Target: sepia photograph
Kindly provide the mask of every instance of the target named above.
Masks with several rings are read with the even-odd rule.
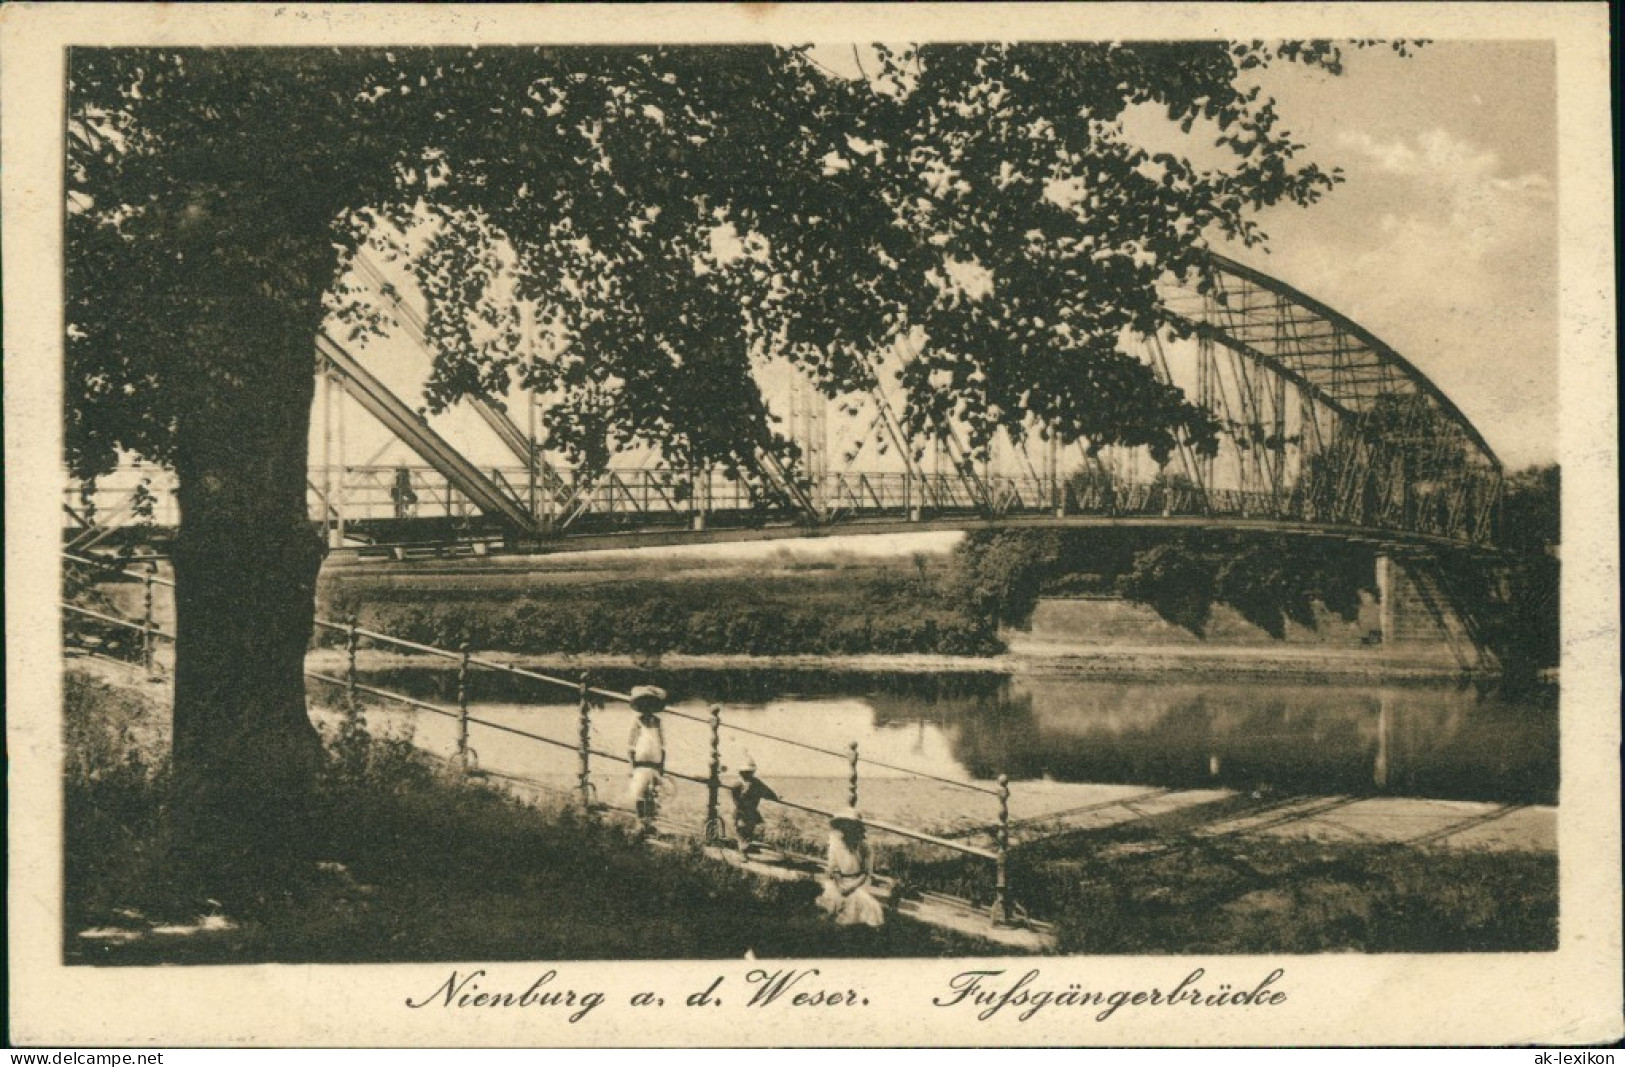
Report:
[[[49,789],[42,955],[59,988],[229,981],[288,964],[412,1029],[472,1008],[530,1018],[530,1042],[1141,1043],[1174,1005],[1185,1028],[1255,1026],[1336,994],[1335,968],[1557,966],[1589,927],[1604,957],[1577,1039],[1603,1038],[1618,1018],[1618,690],[1580,688],[1617,657],[1617,633],[1575,627],[1574,516],[1586,528],[1584,606],[1617,625],[1613,454],[1575,456],[1565,381],[1586,367],[1612,426],[1612,340],[1581,359],[1566,342],[1576,264],[1564,251],[1565,149],[1562,18],[1526,34],[1405,32],[1261,33],[1258,17],[1056,33],[1036,17],[945,39],[918,19],[777,26],[765,4],[720,25],[606,17],[602,33],[487,35],[432,23],[421,40],[356,15],[333,36],[59,32],[47,71],[59,106],[30,118],[59,184],[30,188],[53,246],[29,355],[7,334],[8,472],[14,468],[19,361],[33,381],[29,611],[44,624],[26,735],[7,730]],[[224,1043],[398,1043],[371,1024],[349,1031],[207,1026]],[[615,1021],[711,1005],[761,1021],[705,1039]],[[590,977],[630,962],[683,961],[672,980],[610,987]],[[1577,906],[1575,871],[1613,868]],[[37,1015],[27,1033],[73,1034]],[[393,976],[369,1001],[363,975]]]

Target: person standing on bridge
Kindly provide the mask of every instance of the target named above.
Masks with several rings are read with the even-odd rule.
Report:
[[[778,800],[776,793],[756,776],[757,766],[748,754],[736,777],[726,785],[732,797],[734,808],[734,823],[738,847],[742,857],[749,858],[763,821],[759,805],[765,800]]]
[[[855,808],[850,807],[830,817],[832,831],[829,841],[825,889],[818,903],[833,916],[836,925],[880,927],[884,921],[883,909],[870,890],[872,882],[872,854],[866,838],[865,825]]]
[[[665,749],[663,733],[659,716],[666,706],[667,694],[662,688],[649,685],[641,685],[631,689],[630,704],[639,717],[632,728],[628,744],[628,759],[631,766],[630,797],[644,833],[652,833],[657,812],[659,779],[664,775]]]
[[[394,508],[395,518],[400,519],[415,517],[418,501],[418,497],[412,485],[411,472],[407,467],[398,467],[395,473],[394,483],[390,492]]]

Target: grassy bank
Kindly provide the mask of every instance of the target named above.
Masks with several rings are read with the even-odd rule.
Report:
[[[532,653],[687,654],[785,654],[938,653],[956,655],[988,655],[1002,651],[994,621],[944,593],[940,571],[904,564],[899,567],[832,567],[757,574],[693,574],[680,577],[628,575],[609,580],[553,578],[535,589],[481,586],[476,575],[466,587],[438,587],[431,591],[364,576],[344,577],[327,595],[324,610],[332,617],[358,616],[362,626],[420,642],[452,648],[465,641],[475,648]]]
[[[1212,833],[1220,823],[1263,814],[1286,798],[1239,795],[1109,826],[1060,834],[1013,848],[1010,859],[1012,898],[1028,916],[1054,924],[1057,952],[1068,954],[1265,954],[1343,952],[1390,953],[1551,951],[1558,946],[1557,858],[1549,853],[1484,852],[1380,843],[1326,842],[1284,836]],[[986,861],[877,834],[873,841],[877,870],[896,882],[902,895],[921,890],[945,893],[987,908],[994,898],[994,867]],[[780,819],[768,829],[767,843],[796,854],[817,855],[822,840]]]
[[[1012,853],[1011,879],[1018,902],[1035,917],[1055,922],[1061,952],[1113,954],[1548,951],[1557,948],[1558,915],[1557,858],[1546,854],[1427,849],[1395,844],[1335,843],[1272,836],[1203,834],[1202,829],[1228,818],[1256,812],[1267,802],[1241,796],[1164,815],[1045,839]],[[899,850],[889,858],[890,870],[909,884],[984,900],[992,896],[985,864],[929,856],[917,850]]]
[[[837,930],[812,906],[813,885],[764,882],[703,857],[696,849],[657,849],[616,826],[534,806],[437,765],[403,738],[374,738],[352,728],[333,735],[317,801],[322,838],[305,865],[222,909],[234,925],[178,937],[152,933],[164,924],[190,924],[216,908],[203,884],[178,878],[166,836],[172,784],[161,751],[164,713],[150,701],[70,672],[66,692],[65,946],[69,962],[120,964],[152,963],[421,961],[471,959],[714,958],[861,955],[929,956],[986,953],[986,945],[897,917],[878,932]],[[126,942],[78,936],[89,928],[139,930],[144,936]]]

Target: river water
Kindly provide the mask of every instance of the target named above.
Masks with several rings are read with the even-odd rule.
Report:
[[[722,706],[721,758],[731,768],[750,755],[766,780],[846,779],[848,745],[857,741],[863,780],[903,778],[902,772],[868,760],[968,783],[990,784],[1002,772],[1014,782],[1046,781],[1174,788],[1220,788],[1318,795],[1380,795],[1555,804],[1559,779],[1556,688],[1509,691],[1493,686],[1394,686],[1179,679],[1104,680],[1066,675],[853,673],[806,670],[597,671],[593,683],[621,691],[652,680],[671,691],[674,711],[705,720],[713,703]],[[476,671],[469,686],[473,717],[574,745],[580,733],[573,695],[519,679]],[[577,764],[574,752],[476,725],[470,739],[485,767],[566,782]],[[668,768],[704,777],[709,760],[710,730],[704,722],[667,718]],[[405,669],[370,673],[367,682],[455,707],[455,676],[445,670]],[[624,755],[632,718],[626,708],[612,704],[591,714],[592,747]],[[411,725],[418,744],[447,753],[455,747],[456,722],[427,715],[388,714],[384,721]],[[757,736],[791,737],[831,755]]]

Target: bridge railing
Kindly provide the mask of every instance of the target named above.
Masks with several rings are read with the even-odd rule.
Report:
[[[829,520],[868,515],[918,518],[924,513],[1000,515],[1057,511],[1089,515],[1227,515],[1299,517],[1303,495],[1122,481],[1065,484],[1037,475],[989,474],[972,480],[956,473],[917,474],[894,471],[833,471],[807,482],[808,496]],[[692,478],[681,472],[657,469],[610,470],[573,488],[551,516],[561,524],[593,518],[610,520],[681,521],[695,514],[760,514],[761,508],[744,484],[717,473]],[[402,518],[465,518],[476,513],[472,505],[431,468],[420,466],[348,467],[333,473],[334,484],[342,485],[342,504],[350,520]],[[518,498],[525,496],[526,469],[511,467],[491,467],[489,474]],[[538,509],[550,506],[546,499],[537,499]]]
[[[1493,524],[1470,525],[1480,502],[1448,481],[1421,482],[1359,494],[1330,473],[1299,475],[1274,488],[1235,488],[1074,476],[1064,481],[1032,474],[913,473],[904,471],[834,470],[806,482],[806,494],[818,518],[763,503],[744,484],[717,471],[696,474],[666,469],[611,470],[588,476],[564,471],[560,482],[533,481],[526,467],[509,465],[483,469],[491,481],[542,528],[563,534],[624,529],[801,522],[838,525],[853,520],[892,518],[907,521],[953,516],[995,518],[1022,515],[1268,519],[1353,526],[1478,543],[1492,542]],[[314,467],[307,494],[312,520],[332,526],[410,520],[450,522],[452,531],[481,518],[480,509],[434,469],[421,465]],[[115,480],[64,488],[62,524],[69,550],[95,548],[122,526],[138,522],[172,528],[178,518],[173,490],[166,485],[137,486]]]
[[[466,770],[476,770],[479,760],[470,733],[476,727],[575,753],[577,760],[575,799],[586,811],[630,809],[598,801],[592,781],[593,761],[630,764],[626,757],[592,744],[594,713],[609,702],[631,705],[630,694],[590,685],[585,676],[571,680],[477,654],[467,645],[453,650],[362,627],[354,616],[343,622],[317,617],[316,628],[342,635],[345,665],[341,675],[306,667],[307,678],[342,690],[346,710],[358,713],[364,696],[457,722],[456,762]],[[848,806],[858,805],[861,768],[866,766],[988,797],[996,806],[992,849],[867,816],[859,821],[875,831],[987,862],[993,866],[994,894],[990,910],[993,921],[1009,925],[1015,916],[1008,861],[1010,828],[1008,776],[1000,774],[995,787],[955,779],[861,755],[856,740],[839,750],[725,721],[723,706],[713,704],[707,717],[667,707],[664,716],[707,728],[709,761],[703,772],[666,770],[664,776],[707,790],[702,838],[713,843],[726,838],[719,800],[724,789],[720,739],[724,730],[839,759],[846,766]],[[470,706],[470,683],[474,671],[492,672],[571,694],[577,707],[578,734],[572,739],[557,738],[474,714]],[[444,660],[456,665],[456,707],[451,707],[362,681],[359,657],[363,642]],[[144,573],[131,575],[117,559],[64,553],[65,562],[106,574],[143,581],[145,619],[138,621],[64,601],[60,606],[73,616],[139,633],[147,673],[155,672],[153,642],[176,639],[154,623],[153,588],[159,586],[173,588],[174,582],[157,574],[155,563],[148,563]],[[836,813],[804,799],[780,796],[769,799],[783,807],[828,819]]]

